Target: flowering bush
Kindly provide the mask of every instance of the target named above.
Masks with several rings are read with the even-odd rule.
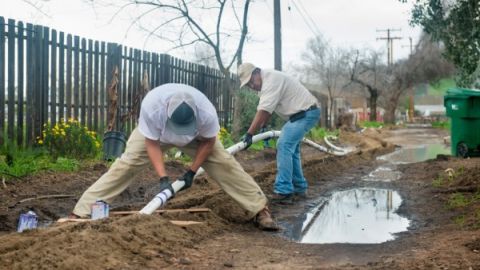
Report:
[[[226,148],[234,144],[233,140],[231,135],[226,128],[222,127],[221,128],[218,134],[218,138],[222,143],[225,148]]]
[[[101,146],[99,139],[98,139],[95,131],[89,131],[87,127],[84,127],[76,120],[72,118],[67,121],[63,119],[58,123],[53,126],[50,124],[45,124],[42,133],[42,137],[37,137],[37,143],[45,147],[54,158],[61,156],[64,157],[69,157],[78,159],[91,158],[97,155]]]

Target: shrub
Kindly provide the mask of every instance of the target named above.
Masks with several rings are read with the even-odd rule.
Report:
[[[66,123],[63,119],[58,123],[53,126],[50,124],[45,124],[42,134],[42,137],[37,137],[37,143],[45,147],[53,158],[64,157],[69,157],[78,159],[93,158],[98,154],[101,144],[94,131],[90,131],[87,127],[82,126],[77,120],[71,118]]]
[[[252,122],[254,118],[257,111],[257,106],[259,102],[259,97],[254,91],[243,88],[238,91],[237,97],[240,101],[239,105],[242,109],[242,112],[239,117],[240,125],[240,134],[231,134],[233,138],[238,139],[246,133]],[[285,121],[280,118],[276,113],[273,113],[269,120],[267,124],[267,130],[281,129]]]
[[[228,131],[226,128],[222,127],[221,128],[218,134],[218,138],[221,142],[225,148],[229,148],[228,147],[233,145],[234,143],[232,136]]]

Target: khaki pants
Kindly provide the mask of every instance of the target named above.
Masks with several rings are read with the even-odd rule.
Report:
[[[81,217],[85,217],[91,214],[90,206],[98,199],[104,200],[109,203],[129,186],[138,172],[151,164],[146,149],[144,136],[136,129],[134,129],[128,140],[125,152],[112,165],[109,170],[84,192],[74,208],[73,213]],[[267,203],[267,199],[260,188],[250,175],[247,174],[233,156],[228,153],[221,144],[217,139],[212,152],[202,165],[208,175],[217,182],[226,193],[230,196],[244,209],[250,212],[252,217],[265,207]],[[198,143],[195,141],[183,147],[178,147],[186,154],[193,158],[195,155]],[[174,145],[162,145],[162,151],[166,151]]]

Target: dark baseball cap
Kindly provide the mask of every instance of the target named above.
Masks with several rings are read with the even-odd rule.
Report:
[[[190,94],[184,92],[180,92],[173,95],[170,99],[168,103],[168,107],[167,111],[168,117],[166,127],[178,135],[193,135],[197,129],[196,120],[196,109],[195,102],[193,98]]]

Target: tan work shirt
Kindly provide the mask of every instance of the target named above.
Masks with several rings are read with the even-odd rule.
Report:
[[[263,110],[269,112],[270,114],[275,111],[282,119],[287,120],[292,115],[300,111],[307,109],[313,105],[317,104],[317,99],[297,80],[288,76],[281,72],[274,70],[265,70],[261,69],[262,87],[259,94],[260,100],[256,110]]]

